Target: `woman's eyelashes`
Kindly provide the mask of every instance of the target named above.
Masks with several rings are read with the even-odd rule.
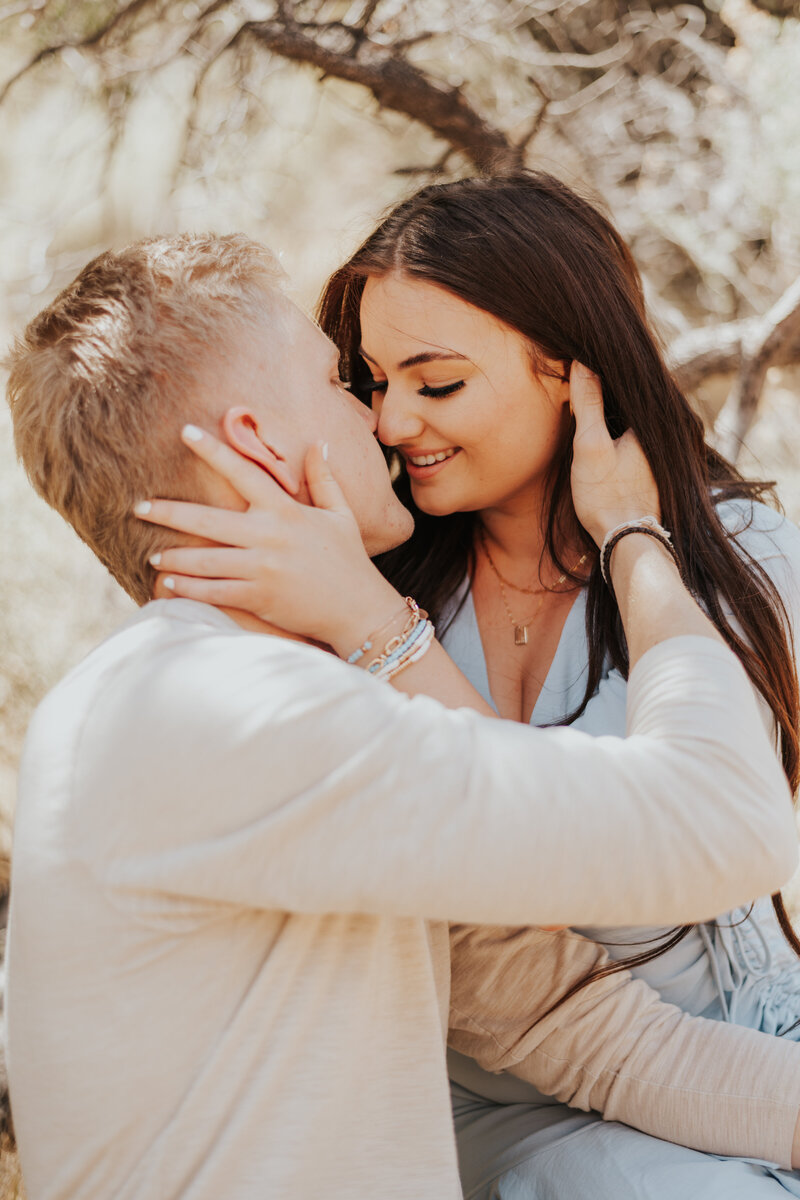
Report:
[[[441,398],[451,395],[458,391],[465,386],[465,382],[461,380],[448,385],[436,387],[425,384],[418,390],[418,394],[428,397]]]
[[[424,384],[416,390],[420,396],[435,398],[443,398],[453,394],[465,386],[465,381],[461,380],[448,385],[438,386]],[[370,380],[359,385],[359,390],[368,394],[386,391],[388,380]]]

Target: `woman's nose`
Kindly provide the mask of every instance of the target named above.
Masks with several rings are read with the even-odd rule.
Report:
[[[377,432],[379,440],[386,446],[396,446],[418,439],[425,427],[421,417],[403,397],[399,391],[393,392],[389,389],[382,397],[377,393],[373,393],[373,410],[377,415]]]

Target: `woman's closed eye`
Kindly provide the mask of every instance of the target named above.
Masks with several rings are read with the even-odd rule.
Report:
[[[441,398],[451,395],[458,391],[465,386],[465,382],[461,380],[450,384],[436,387],[431,385],[424,384],[418,390],[418,394],[428,397]]]
[[[437,386],[424,384],[416,390],[420,396],[435,398],[444,398],[455,393],[465,386],[465,381],[461,380],[447,385]],[[359,385],[359,390],[368,394],[386,391],[388,380],[370,380]]]

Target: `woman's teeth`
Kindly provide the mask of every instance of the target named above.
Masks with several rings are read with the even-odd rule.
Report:
[[[450,458],[456,453],[456,449],[450,449],[439,453],[422,456],[409,456],[409,461],[416,466],[425,466],[444,461]]]

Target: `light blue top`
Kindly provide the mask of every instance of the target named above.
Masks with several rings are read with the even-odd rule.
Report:
[[[785,942],[768,898],[758,900],[751,913],[745,907],[694,928],[677,946],[634,972],[659,992],[662,998],[693,1014],[731,1021],[773,1034],[780,1034],[800,1018],[800,962]],[[530,1085],[511,1077],[490,1075],[468,1059],[451,1053],[450,1064],[465,1195],[484,1196],[477,1183],[497,1177],[529,1155],[533,1158],[565,1133],[573,1134],[595,1120],[556,1104]],[[729,500],[719,506],[720,516],[740,547],[763,565],[783,599],[791,625],[800,637],[800,530],[763,504]],[[586,592],[581,591],[569,612],[550,668],[530,720],[535,726],[556,723],[582,703],[588,666],[585,626]],[[442,639],[448,652],[488,703],[494,707],[472,597],[469,593]],[[574,725],[596,736],[625,734],[626,681],[606,663],[598,690]],[[612,957],[620,958],[650,947],[669,930],[630,926],[612,929],[582,928],[578,932],[603,943]],[[528,1189],[512,1191],[522,1199],[547,1184],[547,1196],[576,1199],[551,1179],[537,1178],[532,1167]],[[479,1098],[494,1102],[491,1122],[480,1121]],[[512,1195],[510,1177],[491,1196]],[[592,1130],[592,1137],[605,1137],[604,1130],[627,1128],[608,1124]],[[596,1159],[591,1186],[602,1185]],[[750,1195],[748,1191],[736,1191],[728,1179],[729,1196]],[[709,855],[724,854],[724,846],[709,847]],[[466,582],[450,610],[465,596]],[[654,1139],[646,1139],[656,1147],[666,1145]],[[521,1118],[520,1105],[531,1106]],[[702,796],[686,802],[702,804]]]

